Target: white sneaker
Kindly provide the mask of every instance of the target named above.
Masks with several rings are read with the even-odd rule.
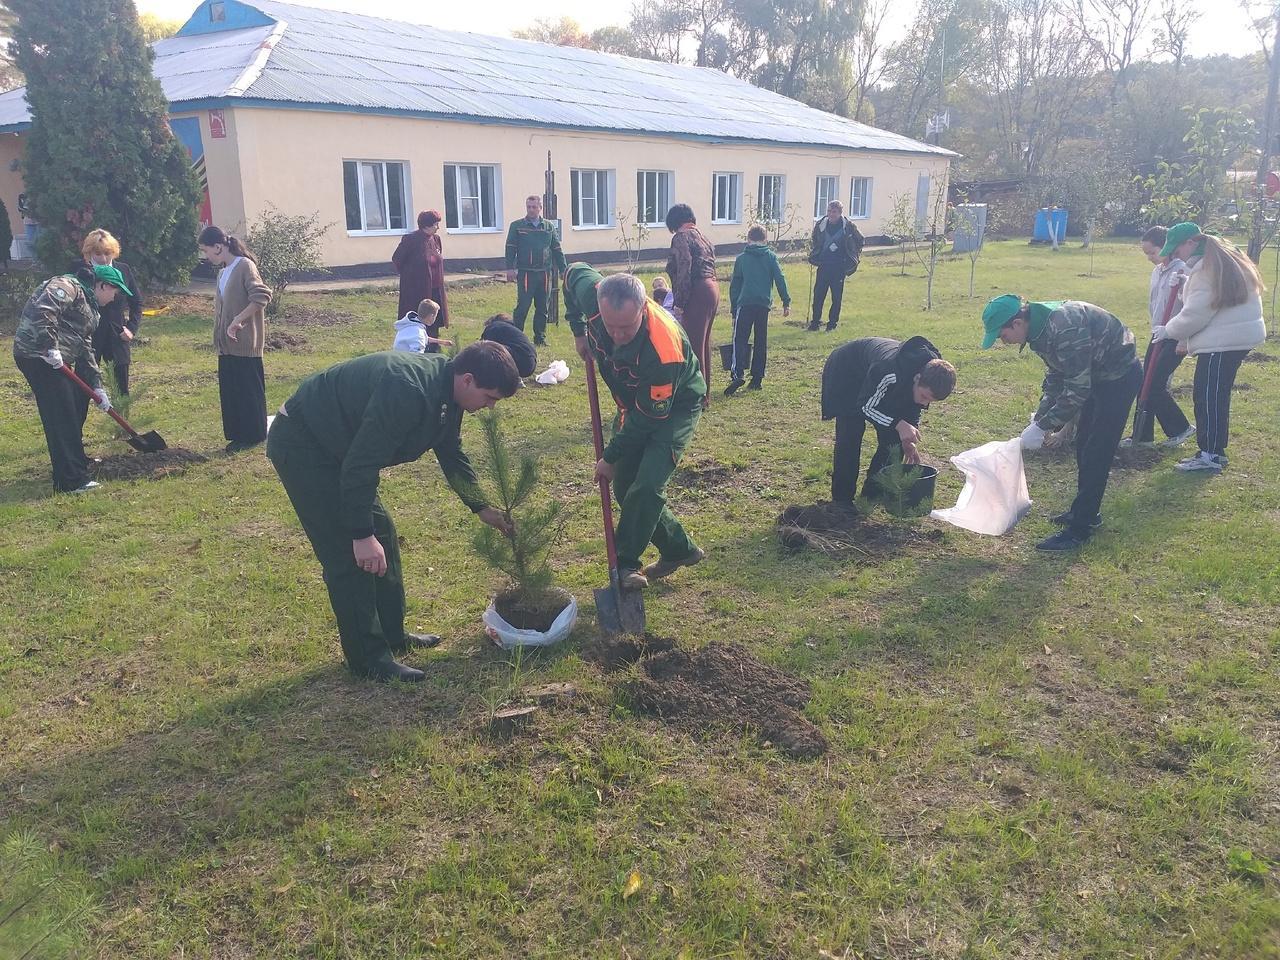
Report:
[[[89,480],[82,486],[73,490],[69,491],[72,494],[81,494],[86,493],[101,487],[100,483],[93,480]]]
[[[1192,423],[1182,432],[1175,436],[1170,437],[1161,443],[1161,446],[1165,448],[1174,448],[1178,447],[1196,435],[1196,426]]]
[[[1187,458],[1176,464],[1176,469],[1186,472],[1203,471],[1218,473],[1222,472],[1227,462],[1225,457],[1219,457],[1200,450],[1194,457]]]

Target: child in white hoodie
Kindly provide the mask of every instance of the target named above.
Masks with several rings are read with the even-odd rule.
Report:
[[[429,345],[452,346],[453,341],[431,337],[427,331],[427,326],[433,323],[439,312],[439,305],[433,300],[425,299],[420,302],[417,312],[411,311],[394,324],[397,333],[391,350],[409,352],[426,353]]]

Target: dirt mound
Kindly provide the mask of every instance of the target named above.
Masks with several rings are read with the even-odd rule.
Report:
[[[718,489],[736,475],[744,470],[744,466],[722,463],[713,459],[682,463],[671,477],[670,484],[675,489],[704,491]]]
[[[1144,471],[1153,469],[1163,461],[1167,451],[1159,446],[1136,446],[1127,448],[1118,448],[1113,463],[1113,470],[1121,470]]]
[[[148,479],[155,480],[184,473],[190,465],[206,462],[208,458],[201,454],[181,448],[169,448],[162,451],[151,453],[133,452],[105,457],[92,470],[97,479],[110,481]]]
[[[792,551],[810,549],[831,555],[855,553],[871,557],[887,555],[909,545],[934,542],[943,539],[943,531],[936,528],[919,529],[915,524],[886,522],[861,513],[851,505],[822,501],[812,505],[796,505],[787,507],[777,519],[777,530],[781,542],[786,549]]]
[[[352,314],[335,310],[318,308],[290,302],[285,308],[285,316],[274,319],[277,325],[290,326],[331,326],[357,323],[360,318]]]
[[[811,696],[809,684],[763,663],[739,644],[717,641],[691,653],[665,638],[646,637],[642,639],[624,639],[606,647],[605,661],[618,667],[636,662],[638,671],[624,683],[626,697],[636,710],[657,716],[696,734],[711,729],[753,733],[761,740],[796,758],[816,758],[829,748],[824,734],[801,714]]]
[[[310,352],[311,347],[304,336],[284,331],[274,330],[265,337],[264,344],[264,352],[272,352],[282,350],[295,353]]]
[[[568,592],[559,588],[553,588],[530,596],[515,590],[509,590],[497,595],[494,600],[495,611],[514,628],[547,632],[572,599]]]
[[[1243,363],[1264,364],[1280,362],[1280,357],[1275,356],[1259,352],[1255,349],[1244,358]]]

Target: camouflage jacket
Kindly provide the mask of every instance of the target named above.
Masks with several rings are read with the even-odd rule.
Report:
[[[1104,382],[1118,379],[1126,374],[1135,361],[1134,336],[1117,318],[1101,308],[1083,301],[1065,301],[1050,313],[1040,334],[1027,342],[1030,349],[1042,358],[1049,369],[1042,386],[1042,398],[1035,416],[1036,423],[1046,431],[1055,431],[1071,420],[1090,397],[1093,381]]]
[[[57,276],[46,281],[38,287],[22,311],[14,341],[14,356],[36,359],[44,357],[48,350],[58,348],[66,364],[78,370],[91,387],[101,387],[101,376],[93,354],[92,339],[99,320],[99,312],[95,304],[89,300],[82,285],[73,276]]]

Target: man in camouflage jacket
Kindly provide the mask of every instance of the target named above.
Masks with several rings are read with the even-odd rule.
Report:
[[[80,492],[98,486],[89,477],[89,462],[83,449],[82,431],[88,408],[88,397],[60,369],[66,364],[93,389],[97,405],[105,411],[111,408],[93,352],[92,341],[102,307],[112,302],[119,292],[132,296],[120,272],[113,266],[95,266],[92,282],[69,275],[50,278],[38,287],[23,310],[15,334],[13,352],[16,364],[27,380],[35,396],[50,455],[55,491]]]
[[[665,488],[688,443],[701,413],[706,385],[687,335],[674,318],[645,294],[642,282],[629,274],[616,274],[606,280],[585,262],[569,265],[564,281],[564,304],[579,355],[595,362],[618,407],[612,435],[596,465],[596,478],[611,481],[620,508],[616,534],[620,585],[627,589],[642,588],[684,566],[692,566],[705,557],[666,505]],[[650,542],[659,550],[659,560],[641,569],[641,557]]]
[[[1007,344],[1024,344],[1043,359],[1049,369],[1043,382],[1041,402],[1021,438],[1024,449],[1040,449],[1046,434],[1058,430],[1078,414],[1077,439],[1078,492],[1070,509],[1051,519],[1065,529],[1037,545],[1038,549],[1056,552],[1080,547],[1101,524],[1100,507],[1114,456],[1142,381],[1142,370],[1136,357],[1133,334],[1115,317],[1098,306],[1080,301],[1027,302],[1012,293],[991,299],[984,310],[984,350],[998,339]]]

